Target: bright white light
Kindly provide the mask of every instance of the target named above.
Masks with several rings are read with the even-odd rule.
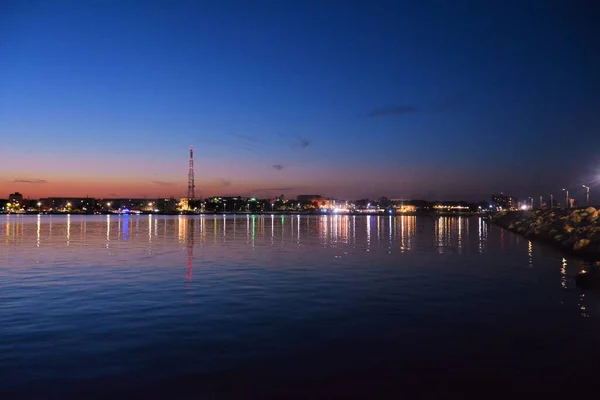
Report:
[[[528,208],[528,206],[526,205],[522,205],[521,208],[523,210],[527,210]]]

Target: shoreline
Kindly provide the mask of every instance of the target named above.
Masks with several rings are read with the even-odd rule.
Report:
[[[83,216],[106,215],[126,215],[130,216],[145,215],[170,216],[187,215],[185,216],[228,215],[234,216],[255,215],[263,215],[322,216],[407,216],[434,217],[461,217],[465,218],[476,217],[481,217],[485,218],[489,217],[489,213],[479,213],[475,212],[469,213],[459,213],[443,212],[439,213],[431,212],[413,212],[399,213],[377,212],[370,213],[366,212],[318,212],[278,211],[268,212],[175,212],[171,213],[163,212],[116,213],[106,212],[91,213],[63,212],[34,212],[12,213],[0,213],[0,215],[29,215],[79,215]]]
[[[590,261],[596,262],[600,261],[600,213],[594,206],[580,209],[558,209],[527,211],[503,211],[492,215],[490,220],[497,226],[533,240],[541,242],[561,251],[566,254]]]

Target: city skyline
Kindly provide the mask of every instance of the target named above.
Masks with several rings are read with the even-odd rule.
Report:
[[[479,201],[498,191],[522,198],[559,192],[569,186],[573,196],[581,196],[583,183],[595,188],[600,177],[600,161],[595,151],[600,123],[595,111],[600,107],[599,53],[590,6],[582,2],[537,4],[513,1],[491,2],[479,5],[468,2],[348,2],[342,7],[334,3],[261,1],[251,4],[242,1],[146,3],[125,2],[117,8],[107,3],[65,1],[56,4],[23,1],[0,5],[0,33],[6,38],[0,46],[0,138],[0,192],[21,192],[32,198],[59,196],[122,197],[186,197],[189,147],[194,145],[196,196],[231,195],[266,197],[319,193],[336,198],[354,199],[379,197]]]

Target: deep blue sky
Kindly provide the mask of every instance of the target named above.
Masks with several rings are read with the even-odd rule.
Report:
[[[437,199],[487,199],[492,191],[503,191],[523,197],[551,193],[597,180],[600,173],[600,12],[594,2],[572,1],[142,1],[0,1],[0,193],[19,190],[30,196],[61,195],[183,196],[186,192],[187,148],[193,144],[197,150],[197,187],[201,195],[229,194],[256,195],[314,193],[349,198],[386,196]]]

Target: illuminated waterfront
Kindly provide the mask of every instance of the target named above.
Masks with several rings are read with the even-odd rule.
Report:
[[[488,224],[481,218],[393,216],[271,216],[41,215],[35,216],[9,215],[0,219],[0,377],[0,393],[30,398],[49,393],[77,396],[92,393],[106,395],[114,391],[171,394],[181,390],[239,398],[241,394],[310,397],[311,390],[332,394],[416,386],[436,376],[440,389],[477,380],[496,384],[569,380],[575,374],[586,374],[585,364],[600,354],[589,346],[600,326],[600,296],[574,288],[572,277],[587,264],[564,256],[554,250]],[[563,374],[563,365],[578,366]]]

